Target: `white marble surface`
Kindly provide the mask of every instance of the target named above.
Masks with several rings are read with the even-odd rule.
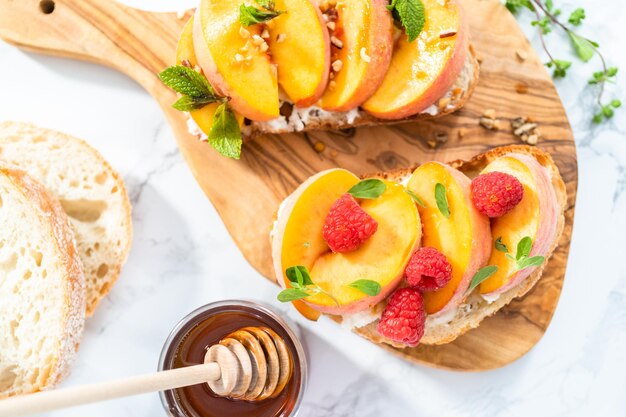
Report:
[[[586,65],[576,63],[569,79],[556,83],[572,122],[578,147],[580,181],[574,234],[564,289],[554,319],[544,338],[528,355],[503,369],[477,374],[457,374],[407,364],[326,320],[310,324],[290,313],[301,324],[312,370],[302,416],[311,417],[442,415],[447,416],[553,416],[626,415],[626,269],[623,259],[626,241],[626,109],[619,109],[614,120],[596,128],[589,123],[589,89],[580,89],[599,62],[594,61]],[[88,324],[73,375],[62,385],[70,386],[154,371],[162,344],[172,326],[189,311],[210,301],[231,298],[262,299],[283,310],[275,300],[276,289],[259,276],[243,259],[214,210],[195,183],[176,148],[171,132],[155,102],[136,83],[113,71],[94,65],[24,53],[0,42],[0,119],[24,120],[59,129],[89,140],[124,175],[133,201],[135,235],[132,253],[119,282]],[[600,42],[611,63],[626,71],[623,41],[626,37],[626,9],[622,1],[576,0],[576,5],[585,5],[590,15],[582,31]],[[164,416],[156,393],[48,414],[52,417]],[[570,54],[565,38],[553,33],[548,37],[563,58]],[[626,78],[622,72],[614,90],[626,98],[619,86]],[[533,31],[524,26],[535,45],[539,45]],[[149,4],[148,0],[132,0],[136,3]]]

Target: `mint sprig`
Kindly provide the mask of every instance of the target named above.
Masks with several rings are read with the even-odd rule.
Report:
[[[224,156],[235,159],[239,159],[241,154],[242,136],[238,121],[228,104],[228,98],[219,96],[214,90],[208,81],[203,75],[191,68],[182,65],[178,65],[167,68],[158,75],[163,83],[183,96],[175,102],[172,107],[178,110],[187,112],[200,109],[211,103],[221,103],[214,115],[211,129],[207,134],[209,144]]]
[[[353,197],[363,199],[375,199],[381,196],[386,190],[387,186],[382,180],[378,179],[366,179],[361,181],[348,190],[348,193],[352,195]]]
[[[246,27],[252,26],[252,25],[266,22],[271,20],[284,13],[285,11],[275,10],[275,2],[268,0],[256,0],[256,3],[260,5],[262,9],[257,8],[253,6],[248,6],[244,4],[240,4],[240,13],[239,20],[242,25]]]
[[[424,208],[426,207],[426,206],[423,200],[415,193],[411,190],[407,188],[405,188],[405,192],[419,205]]]
[[[450,218],[450,210],[446,193],[446,189],[444,185],[438,182],[435,186],[435,199],[437,206],[439,210],[446,218]]]
[[[399,21],[404,28],[409,41],[412,42],[416,39],[423,30],[425,23],[425,9],[421,0],[391,0],[391,3],[386,8],[391,11],[396,21]]]
[[[560,29],[567,34],[575,54],[582,62],[589,62],[595,55],[599,58],[601,65],[601,71],[596,71],[588,84],[597,85],[597,94],[596,98],[597,108],[592,118],[593,123],[600,123],[613,117],[615,110],[621,106],[621,101],[617,99],[607,101],[603,99],[607,83],[613,83],[617,68],[608,66],[604,55],[600,52],[598,43],[574,31],[574,27],[579,28],[587,16],[584,8],[577,8],[572,11],[564,24],[559,18],[562,9],[555,8],[552,0],[504,0],[505,6],[514,14],[524,10],[530,11],[536,18],[531,24],[537,27],[542,48],[548,57],[548,62],[544,65],[553,70],[553,78],[563,78],[567,76],[568,69],[572,66],[572,62],[555,58],[547,47],[546,36],[555,28]]]
[[[278,294],[277,299],[282,302],[289,302],[317,295],[321,293],[331,298],[338,307],[340,305],[337,299],[333,296],[314,283],[311,278],[308,269],[304,266],[299,265],[287,268],[285,274],[290,282],[291,288],[287,288],[283,290]]]
[[[481,283],[490,277],[498,271],[498,266],[490,265],[484,267],[477,271],[477,272],[473,277],[468,288],[467,293],[469,293],[475,289]]]
[[[379,282],[371,280],[360,279],[349,284],[347,286],[354,288],[367,295],[371,296],[375,296],[379,294],[382,288]]]
[[[537,256],[529,257],[533,244],[532,240],[528,235],[519,241],[517,247],[516,254],[517,255],[513,256],[507,252],[505,256],[510,260],[514,262],[517,270],[522,270],[530,267],[542,265],[545,260],[545,256]]]

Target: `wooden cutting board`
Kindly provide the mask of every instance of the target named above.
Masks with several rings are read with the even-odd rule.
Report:
[[[131,9],[110,0],[0,0],[0,37],[24,49],[96,62],[118,69],[140,83],[160,104],[169,122],[184,156],[198,182],[215,207],[245,258],[267,279],[274,281],[268,235],[276,211],[282,199],[310,175],[327,168],[340,167],[362,174],[418,164],[428,160],[448,161],[469,158],[492,147],[520,142],[511,133],[510,120],[518,116],[529,116],[539,124],[543,137],[538,146],[552,154],[566,183],[569,196],[564,235],[540,282],[524,298],[514,301],[480,326],[449,344],[437,347],[425,346],[404,350],[385,348],[411,361],[439,368],[476,371],[501,367],[521,357],[537,343],[549,325],[560,295],[567,263],[577,189],[577,167],[576,150],[568,120],[551,79],[511,15],[495,0],[463,0],[470,17],[472,39],[482,65],[480,82],[468,104],[458,113],[433,121],[389,127],[363,128],[356,131],[261,137],[244,145],[241,162],[222,158],[206,144],[188,135],[183,114],[170,108],[176,96],[161,84],[155,74],[173,63],[176,42],[184,21],[173,14],[158,14]],[[502,129],[490,132],[478,125],[478,118],[488,109],[496,109]],[[440,134],[448,135],[448,143],[433,149],[427,144]],[[325,150],[317,153],[315,144]]]

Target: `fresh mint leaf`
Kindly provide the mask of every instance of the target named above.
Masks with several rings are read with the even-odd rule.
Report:
[[[499,251],[504,253],[508,253],[508,249],[507,245],[502,242],[502,238],[500,235],[495,241],[495,249]]]
[[[438,182],[435,186],[435,198],[437,206],[439,210],[444,216],[444,217],[449,218],[451,213],[450,212],[448,201],[446,193],[446,189],[444,185]]]
[[[545,5],[548,11],[552,11],[553,9],[553,0],[546,0],[545,3]]]
[[[472,291],[481,283],[490,277],[498,271],[498,266],[489,265],[482,268],[475,274],[471,281],[468,291],[468,293]]]
[[[616,67],[609,67],[606,72],[606,76],[609,77],[613,77],[617,74],[618,70],[618,68]]]
[[[506,0],[505,5],[510,12],[514,14],[516,14],[521,8],[525,8],[531,11],[534,11],[535,9],[533,5],[530,1],[531,0]]]
[[[393,14],[394,18],[400,22],[404,28],[408,38],[409,42],[413,42],[423,30],[425,23],[425,9],[421,0],[392,0],[390,5],[386,6]]]
[[[528,236],[526,236],[519,241],[517,246],[516,259],[518,261],[524,257],[526,257],[529,255],[532,248],[532,239]]]
[[[219,101],[219,98],[203,75],[190,68],[180,65],[167,68],[158,75],[163,83],[178,93],[188,96],[195,99],[201,99]]]
[[[281,302],[289,302],[305,298],[310,296],[310,294],[302,290],[293,288],[289,288],[284,290],[283,290],[278,294],[277,299]]]
[[[387,187],[383,181],[379,179],[366,179],[361,181],[354,186],[347,192],[353,196],[353,197],[363,199],[375,199],[381,196],[385,191]]]
[[[412,191],[408,189],[405,189],[405,192],[418,204],[422,207],[425,208],[426,206],[422,199],[416,194]]]
[[[575,51],[579,58],[585,62],[588,62],[593,56],[595,51],[593,43],[589,40],[578,35],[573,32],[569,31],[568,34]]]
[[[540,266],[545,260],[546,259],[542,256],[535,256],[530,258],[526,258],[526,257],[517,262],[517,266],[516,264],[518,270],[522,270],[526,268],[536,266]]]
[[[560,60],[559,61],[558,59],[553,61],[554,66],[553,77],[556,78],[563,78],[567,75],[567,70],[571,67],[572,63],[570,61]],[[552,65],[548,65],[548,67],[552,67]]]
[[[622,104],[620,100],[616,99],[615,99],[610,102],[612,103],[610,103],[613,108],[617,108],[621,107]]]
[[[571,13],[568,19],[568,22],[573,25],[578,26],[582,23],[582,21],[586,18],[585,11],[583,8],[577,8]]]
[[[203,108],[206,105],[214,102],[214,100],[202,98],[193,98],[189,96],[183,96],[173,104],[172,107],[177,110],[181,111],[185,111],[187,112]]]
[[[532,21],[531,24],[533,26],[537,26],[541,28],[542,34],[546,35],[552,31],[552,27],[551,26],[552,22],[550,18],[547,16],[545,16],[539,20]]]
[[[242,25],[246,27],[253,26],[251,25],[267,22],[275,18],[285,12],[282,11],[272,10],[261,10],[254,7],[243,4],[240,7],[240,13],[239,20]]]
[[[302,286],[314,285],[309,273],[308,269],[304,266],[299,265],[297,266],[293,266],[286,269],[285,273],[290,282],[299,284]]]
[[[614,115],[614,111],[611,107],[610,105],[606,105],[602,107],[602,114],[607,118],[612,118]]]
[[[208,135],[208,141],[211,146],[215,148],[218,152],[224,156],[235,159],[239,159],[241,154],[242,138],[239,123],[233,112],[229,107],[227,103],[222,103],[217,109],[213,119],[213,124]]]
[[[365,294],[371,296],[375,296],[379,294],[381,290],[381,286],[377,281],[361,279],[353,282],[348,285],[349,286],[356,289]]]

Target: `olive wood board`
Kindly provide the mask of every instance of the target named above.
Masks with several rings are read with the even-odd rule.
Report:
[[[177,38],[185,22],[175,13],[153,13],[129,8],[114,1],[84,0],[56,0],[53,8],[51,0],[0,0],[0,38],[27,50],[91,61],[118,69],[138,82],[159,102],[170,124],[182,153],[199,184],[217,210],[234,240],[248,262],[268,279],[274,281],[268,234],[280,202],[311,174],[333,167],[343,167],[359,175],[417,165],[428,160],[448,161],[465,159],[496,146],[520,143],[512,133],[509,121],[518,116],[528,116],[539,125],[543,137],[537,146],[553,155],[567,186],[568,197],[564,234],[539,283],[524,297],[514,301],[474,329],[447,345],[397,349],[384,347],[410,361],[442,369],[476,371],[501,367],[523,356],[538,342],[548,327],[558,302],[564,279],[571,236],[577,188],[577,160],[574,140],[565,112],[551,79],[512,16],[497,0],[463,0],[470,22],[472,41],[481,64],[481,77],[473,95],[464,108],[454,114],[433,120],[386,127],[374,127],[338,132],[318,132],[259,137],[244,144],[242,159],[238,161],[226,159],[188,133],[184,114],[170,108],[177,96],[159,81],[156,74],[173,63]],[[478,119],[488,109],[496,109],[500,130],[491,131],[479,126]],[[447,143],[431,148],[433,138],[447,136]]]

